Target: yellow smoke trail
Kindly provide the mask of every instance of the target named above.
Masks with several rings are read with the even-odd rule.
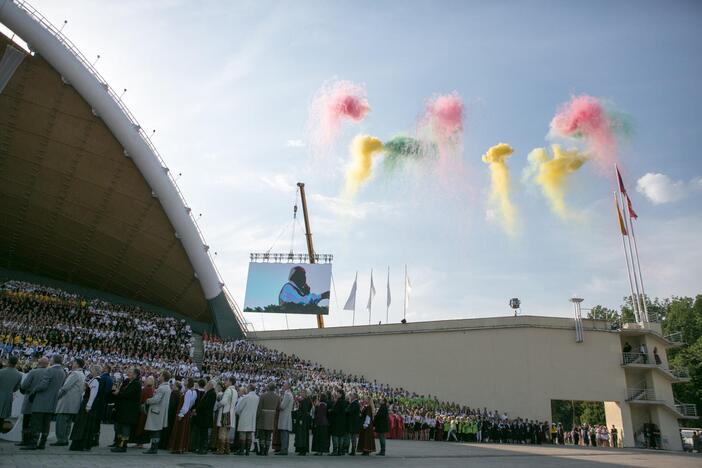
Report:
[[[357,192],[361,185],[369,179],[372,173],[372,155],[383,150],[383,144],[380,139],[367,135],[357,135],[354,139],[351,146],[352,164],[348,168],[346,172],[346,178],[345,195],[349,198],[353,197]]]
[[[506,163],[506,159],[513,154],[513,148],[509,145],[505,143],[501,143],[493,146],[482,156],[482,160],[489,165],[491,173],[491,202],[497,204],[500,213],[503,226],[508,234],[513,235],[516,233],[516,220],[517,212],[509,197],[510,187],[510,178],[509,169]]]
[[[577,150],[564,150],[558,145],[552,145],[551,149],[553,156],[549,157],[547,148],[537,148],[530,152],[528,159],[530,167],[525,175],[535,183],[540,186],[543,193],[550,203],[552,210],[564,219],[571,219],[578,218],[578,214],[569,210],[565,202],[565,194],[568,187],[567,182],[568,176],[578,170],[588,158]]]

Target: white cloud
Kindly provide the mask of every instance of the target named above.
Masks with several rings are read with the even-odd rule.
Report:
[[[287,147],[298,148],[302,148],[306,146],[306,144],[303,140],[299,139],[291,139],[287,140],[286,145]]]
[[[271,188],[277,191],[284,192],[294,192],[296,187],[294,183],[289,180],[285,175],[280,174],[276,174],[270,177],[266,176],[261,176],[259,179]]]
[[[698,177],[688,182],[682,181],[674,181],[665,174],[657,173],[648,173],[637,180],[637,191],[645,195],[653,204],[661,204],[674,202],[682,199],[690,195],[696,191],[702,190],[702,177]]]

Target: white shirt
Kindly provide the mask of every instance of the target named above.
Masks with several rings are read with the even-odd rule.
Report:
[[[195,389],[190,389],[185,393],[184,402],[178,416],[183,417],[191,408],[195,401],[197,394]]]
[[[92,378],[88,385],[90,390],[89,400],[86,405],[86,411],[90,411],[98,392],[99,386],[99,380],[96,378]]]

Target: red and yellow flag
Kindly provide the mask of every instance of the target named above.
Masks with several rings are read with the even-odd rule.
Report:
[[[619,204],[617,200],[616,194],[614,194],[614,198],[617,214],[619,224],[622,236],[627,236],[628,234],[622,215],[620,209]]]

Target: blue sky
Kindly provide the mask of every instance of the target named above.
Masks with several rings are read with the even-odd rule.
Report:
[[[88,57],[102,56],[96,66],[115,89],[128,89],[124,99],[145,128],[156,128],[155,142],[181,186],[217,256],[217,264],[240,305],[243,301],[249,252],[267,250],[291,217],[295,181],[307,182],[316,251],[335,254],[334,281],[328,325],[350,325],[351,314],[337,309],[346,300],[355,272],[359,270],[359,305],[367,301],[370,268],[376,272],[375,321],[384,320],[385,269],[390,266],[394,302],[390,310],[391,322],[401,319],[402,269],[406,263],[414,287],[407,319],[411,321],[505,315],[509,298],[521,297],[523,314],[571,316],[570,295],[585,296],[585,307],[601,304],[616,307],[627,290],[622,250],[611,203],[612,182],[587,166],[575,176],[569,204],[585,214],[585,222],[564,222],[552,214],[538,190],[518,183],[529,150],[545,144],[548,125],[558,105],[579,92],[610,99],[633,116],[637,132],[621,153],[624,175],[639,215],[637,232],[647,293],[655,296],[688,295],[702,292],[702,252],[700,248],[702,167],[697,143],[702,130],[699,111],[702,106],[702,3],[691,1],[522,1],[336,2],[34,1],[35,6],[55,24],[68,20],[64,31]],[[339,201],[350,139],[361,131],[385,138],[410,127],[431,94],[453,91],[460,93],[467,105],[464,158],[467,174],[460,191],[444,191],[431,181],[408,177],[369,183],[351,208]],[[312,158],[308,147],[288,147],[288,140],[306,140],[307,107],[317,87],[335,77],[365,84],[372,111],[361,125],[346,127],[332,153],[323,160]],[[520,215],[520,234],[512,240],[486,218],[489,175],[479,156],[497,142],[508,142],[517,150],[509,162],[513,177],[513,198]],[[248,316],[256,328],[285,328],[282,317]],[[289,327],[315,327],[313,317],[290,317]],[[289,251],[291,238],[286,233],[273,250]],[[305,251],[303,235],[298,229],[294,250]],[[649,173],[663,175],[647,177],[641,192],[635,190],[637,180]]]

